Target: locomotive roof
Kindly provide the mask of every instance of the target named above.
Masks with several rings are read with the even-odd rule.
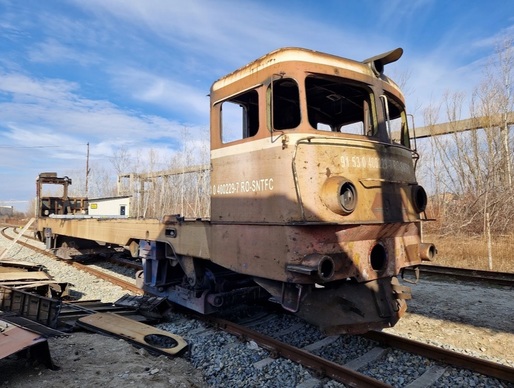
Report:
[[[373,68],[368,65],[374,61],[382,61],[382,66],[387,63],[393,62],[399,58],[403,52],[400,48],[366,60],[362,62],[308,49],[292,47],[287,47],[275,50],[221,78],[214,82],[211,88],[212,91],[217,90],[245,77],[278,63],[291,62],[309,62],[315,64],[327,65],[346,69],[368,75],[373,76]]]

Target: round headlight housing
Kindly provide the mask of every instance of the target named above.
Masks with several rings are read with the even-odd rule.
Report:
[[[351,181],[346,179],[343,177],[330,177],[325,182],[322,188],[321,197],[325,205],[332,211],[341,215],[349,215],[354,211],[357,205],[357,190],[355,186]]]
[[[428,201],[426,192],[422,186],[418,185],[414,185],[413,184],[411,193],[412,195],[412,202],[415,209],[418,213],[425,211],[427,204]]]
[[[340,186],[339,193],[339,201],[343,210],[347,215],[354,211],[357,203],[357,194],[355,186],[350,182],[346,181]]]

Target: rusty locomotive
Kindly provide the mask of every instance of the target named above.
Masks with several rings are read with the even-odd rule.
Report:
[[[421,224],[426,218],[427,195],[415,178],[416,151],[412,146],[404,100],[400,88],[384,74],[384,66],[401,58],[401,48],[363,61],[357,61],[301,48],[283,48],[270,53],[216,81],[210,89],[210,188],[211,213],[209,219],[188,219],[175,215],[154,219],[124,219],[76,216],[87,198],[68,198],[66,189],[63,198],[39,197],[37,236],[51,248],[91,249],[95,247],[124,247],[135,257],[141,257],[144,268],[137,281],[146,292],[166,297],[171,301],[202,313],[208,314],[238,303],[266,296],[329,333],[359,332],[393,326],[405,310],[411,289],[400,284],[397,278],[404,267],[415,266],[435,255],[435,246],[421,241]],[[71,180],[42,173],[38,179],[38,194],[43,183],[71,184]]]

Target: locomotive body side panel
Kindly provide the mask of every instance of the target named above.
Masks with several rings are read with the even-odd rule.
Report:
[[[248,143],[251,148],[236,146],[223,148],[212,152],[211,163],[212,167],[211,176],[211,222],[215,222],[246,224],[263,223],[270,224],[282,224],[299,219],[293,176],[290,168],[292,157],[290,150],[283,150],[280,142],[272,143],[269,137]]]

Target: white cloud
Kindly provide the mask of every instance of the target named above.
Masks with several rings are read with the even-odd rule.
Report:
[[[39,63],[57,63],[70,62],[77,63],[83,66],[92,65],[101,61],[97,55],[78,50],[74,47],[65,45],[53,38],[51,38],[36,44],[29,50],[29,59],[34,62]]]
[[[270,51],[283,46],[299,46],[328,51],[346,50],[350,56],[363,59],[375,53],[374,46],[379,47],[381,40],[388,39],[380,35],[376,35],[370,30],[366,36],[347,27],[343,24],[333,25],[311,17],[301,12],[301,8],[284,5],[282,9],[279,2],[272,7],[256,2],[246,2],[244,7],[231,1],[218,1],[214,2],[194,1],[183,2],[179,4],[164,0],[137,2],[92,0],[86,2],[76,1],[77,6],[93,14],[112,28],[120,23],[125,31],[142,31],[146,34],[151,31],[153,38],[163,43],[162,50],[181,50],[181,60],[189,56],[202,57],[206,67],[216,66],[212,59],[229,66],[225,71],[230,71]]]
[[[209,90],[200,90],[194,87],[189,83],[180,82],[176,79],[168,78],[147,72],[135,69],[127,69],[116,72],[113,76],[113,84],[124,93],[130,94],[133,99],[158,106],[164,107],[171,112],[180,112],[182,117],[185,117],[192,121],[208,123],[209,111],[209,100],[208,96]],[[185,81],[188,81],[187,76]]]
[[[172,138],[176,137],[175,128],[181,128],[178,123],[156,116],[143,114],[139,112],[123,110],[111,102],[103,100],[94,100],[81,97],[76,84],[60,80],[39,80],[18,74],[5,74],[0,80],[0,93],[11,97],[6,101],[0,102],[0,120],[7,129],[11,131],[10,137],[15,140],[14,134],[22,130],[28,130],[38,134],[38,139],[43,140],[42,133],[61,133],[83,139],[95,140],[106,137],[114,138],[119,137],[146,139],[167,137]]]
[[[77,89],[78,85],[76,83],[60,80],[36,80],[25,75],[13,73],[0,73],[0,92],[7,94],[12,94],[14,99],[33,102],[37,100],[48,100],[65,99],[69,97],[71,92]]]

